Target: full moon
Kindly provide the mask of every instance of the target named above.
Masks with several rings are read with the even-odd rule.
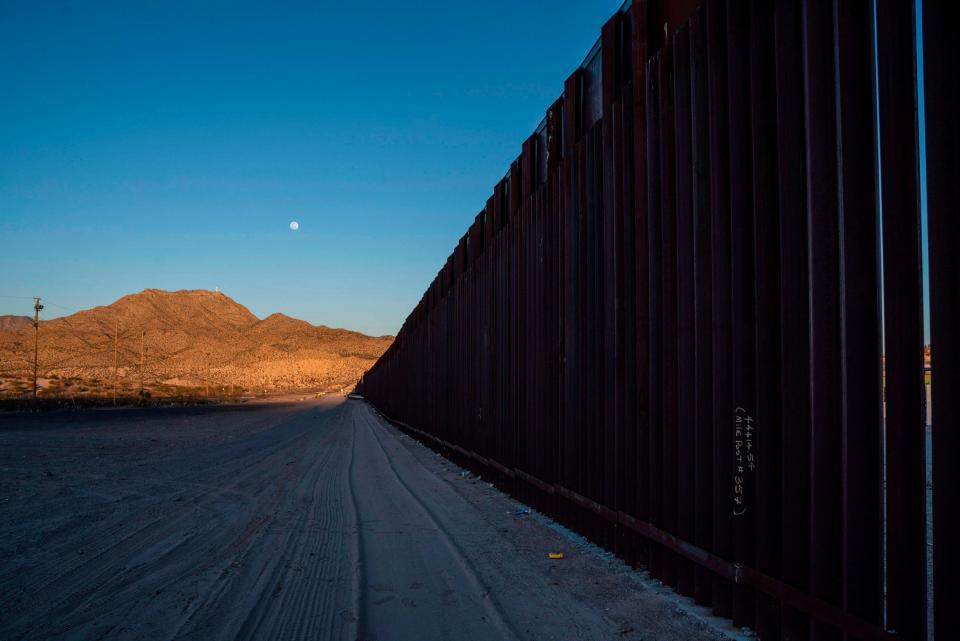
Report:
[[[290,229],[294,231],[298,230],[300,224],[296,221],[291,221],[289,225]]]

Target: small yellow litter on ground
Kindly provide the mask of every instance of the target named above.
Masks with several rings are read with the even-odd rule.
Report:
[[[562,559],[564,558],[564,554],[560,552],[552,552],[548,553],[548,558],[551,559]]]

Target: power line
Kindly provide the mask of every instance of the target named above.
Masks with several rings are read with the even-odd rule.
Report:
[[[65,311],[73,313],[77,313],[83,310],[79,310],[61,305],[48,300],[46,304]]]
[[[74,308],[68,307],[46,299],[45,306],[50,306],[72,313],[77,313],[84,310],[79,310]],[[34,296],[4,295],[0,295],[0,299],[23,300],[34,300],[38,297]]]

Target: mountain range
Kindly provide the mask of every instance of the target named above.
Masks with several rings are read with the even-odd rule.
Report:
[[[108,306],[97,307],[52,320],[41,320],[39,330],[39,378],[46,393],[96,393],[113,386],[115,357],[118,385],[122,391],[139,390],[141,371],[146,389],[169,394],[184,388],[240,389],[257,392],[349,389],[394,340],[391,336],[373,337],[349,330],[316,325],[278,313],[259,320],[250,310],[219,291],[197,290],[168,291],[149,289],[123,297]],[[32,385],[34,334],[31,317],[5,317],[0,323],[0,392],[17,393]]]
[[[6,315],[0,315],[0,331],[9,331],[21,329],[28,327],[32,327],[33,319],[28,316]]]

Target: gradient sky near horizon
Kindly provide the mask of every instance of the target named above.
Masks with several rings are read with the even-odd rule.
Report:
[[[483,3],[309,2],[42,2],[0,1],[0,198],[0,314],[32,314],[32,301],[18,297],[41,296],[49,303],[42,316],[48,318],[103,304],[148,287],[168,289],[219,288],[261,317],[279,311],[313,322],[378,334],[395,333],[545,112],[621,1],[489,0]]]

